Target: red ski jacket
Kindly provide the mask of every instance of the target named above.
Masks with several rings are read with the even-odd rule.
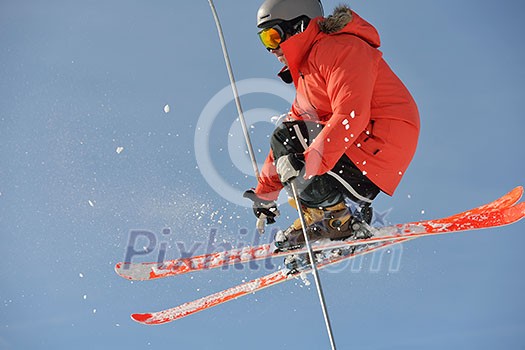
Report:
[[[344,153],[360,170],[386,194],[392,195],[410,163],[416,150],[420,124],[417,107],[408,90],[383,59],[379,50],[380,38],[374,27],[349,9],[343,8],[347,13],[347,20],[342,23],[337,13],[327,19],[320,17],[313,20],[305,31],[290,38],[281,44],[297,93],[289,119],[316,121],[324,125],[324,129],[305,151],[306,177],[323,174],[331,170]],[[256,192],[262,199],[275,200],[283,186],[276,173],[273,156],[271,151],[262,169]],[[330,25],[324,26],[322,31],[319,25],[322,21],[331,21]]]

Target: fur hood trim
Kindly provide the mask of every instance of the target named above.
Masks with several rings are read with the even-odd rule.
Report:
[[[353,17],[352,11],[348,6],[344,5],[338,5],[334,10],[333,14],[329,16],[325,19],[319,23],[319,27],[320,31],[329,34],[338,32],[342,30],[346,25],[352,21]]]

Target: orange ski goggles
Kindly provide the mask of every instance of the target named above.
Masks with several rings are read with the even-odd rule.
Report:
[[[261,41],[268,51],[278,49],[280,45],[285,39],[285,33],[281,26],[275,24],[275,26],[261,30],[258,34]]]

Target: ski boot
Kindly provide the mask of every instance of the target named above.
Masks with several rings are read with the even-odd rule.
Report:
[[[353,214],[343,201],[333,206],[325,208],[302,208],[307,226],[306,230],[310,241],[317,241],[324,238],[334,240],[343,240],[352,237],[355,239],[363,239],[371,237],[371,232],[369,224],[372,217],[372,207],[365,207]],[[304,236],[300,221],[296,220],[289,228],[284,231],[279,231],[276,235],[274,243],[278,251],[282,251],[296,249],[305,245]]]
[[[370,206],[361,206],[355,210],[352,216],[351,224],[350,224],[352,232],[353,239],[365,239],[373,237],[372,231],[372,227],[370,226],[373,216],[373,208]]]
[[[297,249],[303,247],[305,242],[300,219],[297,219],[289,228],[284,231],[278,231],[275,236],[274,243],[278,251],[283,251]],[[315,224],[322,221],[324,214],[322,209],[303,207],[303,213],[307,228],[308,237],[313,241],[319,239],[318,228]]]

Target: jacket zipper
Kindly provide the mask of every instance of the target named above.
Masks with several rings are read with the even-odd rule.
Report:
[[[311,102],[311,100],[308,88],[306,82],[304,74],[301,72],[299,72],[301,80],[302,80],[306,96],[308,102],[311,107],[315,110],[317,110],[316,106]]]

